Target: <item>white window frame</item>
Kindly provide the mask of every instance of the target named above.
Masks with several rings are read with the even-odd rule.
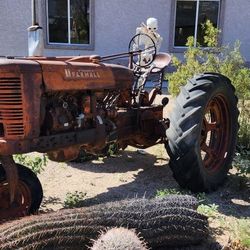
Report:
[[[70,15],[71,15],[70,10],[70,1],[72,0],[67,0],[67,7],[68,27],[68,42],[66,43],[50,42],[49,37],[49,20],[48,5],[48,1],[50,0],[46,0],[45,3],[45,10],[46,16],[45,14],[46,32],[46,48],[63,49],[80,49],[80,50],[84,49],[89,50],[93,50],[94,48],[94,4],[95,0],[89,0],[89,5],[90,3],[89,10],[89,43],[82,44],[78,43],[79,44],[72,43],[70,42],[71,38]]]
[[[197,40],[198,28],[199,14],[200,2],[207,1],[215,2],[219,2],[218,14],[217,19],[217,27],[219,27],[220,21],[221,3],[222,0],[177,0],[175,1],[174,16],[174,21],[173,38],[173,48],[176,49],[184,49],[188,47],[186,46],[175,46],[175,34],[176,22],[177,4],[178,1],[189,1],[197,2],[196,9],[195,25],[194,38],[194,47],[197,47]]]

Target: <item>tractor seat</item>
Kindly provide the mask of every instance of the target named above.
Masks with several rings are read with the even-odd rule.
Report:
[[[169,54],[165,53],[160,53],[156,55],[155,58],[153,62],[155,65],[156,66],[152,69],[151,73],[158,73],[162,71],[170,64],[171,60],[171,56]]]

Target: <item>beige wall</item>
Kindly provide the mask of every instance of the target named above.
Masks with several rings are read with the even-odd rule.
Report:
[[[168,51],[170,39],[172,31],[171,20],[171,6],[172,0],[95,0],[95,15],[94,22],[95,30],[94,35],[95,49],[90,51],[86,50],[74,50],[46,49],[45,54],[50,56],[57,55],[101,54],[102,55],[119,52],[127,50],[129,40],[135,32],[136,27],[143,21],[145,22],[148,17],[153,16],[159,19],[160,33],[164,39],[162,47],[162,51]],[[0,55],[27,55],[27,28],[31,23],[31,0],[0,0]],[[223,27],[223,44],[232,43],[238,39],[242,41],[242,51],[246,59],[250,62],[250,0],[224,0],[225,5]],[[40,16],[45,15],[41,7],[39,9]],[[41,3],[45,0],[40,0],[37,2]]]
[[[241,41],[241,50],[244,56],[247,60],[248,61],[250,61],[250,0],[225,0],[225,8],[223,35],[223,43],[225,44],[232,43],[237,39]]]
[[[27,28],[31,22],[31,10],[30,6],[31,0],[0,0],[0,55],[27,55]]]

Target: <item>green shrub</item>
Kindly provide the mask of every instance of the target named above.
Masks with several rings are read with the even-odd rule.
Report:
[[[239,102],[240,115],[239,120],[240,125],[239,134],[239,139],[238,137],[239,144],[241,147],[241,148],[246,150],[247,148],[250,152],[250,101],[248,100],[243,100]],[[249,159],[250,161],[250,156]]]
[[[39,174],[43,171],[45,166],[47,165],[48,159],[46,155],[45,154],[39,155],[21,154],[16,154],[18,155],[14,155],[14,158],[13,156],[15,162],[30,168],[35,174]]]
[[[238,171],[238,174],[247,177],[249,173],[250,175],[250,150],[244,149],[239,147],[233,162],[234,168],[235,166]]]
[[[174,95],[178,94],[180,87],[185,84],[188,79],[193,77],[196,74],[207,72],[215,72],[220,73],[228,77],[232,82],[236,88],[236,92],[239,98],[245,100],[250,98],[250,69],[245,66],[245,61],[242,56],[240,50],[240,42],[236,41],[232,48],[230,45],[224,46],[218,46],[218,38],[220,30],[214,27],[212,23],[208,20],[203,26],[205,30],[205,35],[204,39],[205,43],[208,47],[204,48],[198,45],[194,48],[194,37],[189,37],[187,43],[187,49],[184,54],[184,61],[182,61],[173,55],[172,63],[175,67],[177,71],[167,75],[169,81],[170,93]]]
[[[156,197],[164,197],[170,195],[177,195],[188,194],[190,193],[183,191],[185,190],[181,190],[173,188],[171,189],[170,187],[169,189],[165,189],[157,190],[156,193]]]
[[[205,215],[209,217],[216,217],[218,214],[218,208],[219,206],[215,204],[203,204],[199,205],[199,206],[197,210],[198,212]]]

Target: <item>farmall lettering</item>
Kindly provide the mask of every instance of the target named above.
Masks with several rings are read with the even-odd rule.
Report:
[[[65,69],[65,79],[72,79],[70,80],[75,79],[100,79],[101,77],[99,73],[100,72],[97,72],[93,70],[77,70]]]

